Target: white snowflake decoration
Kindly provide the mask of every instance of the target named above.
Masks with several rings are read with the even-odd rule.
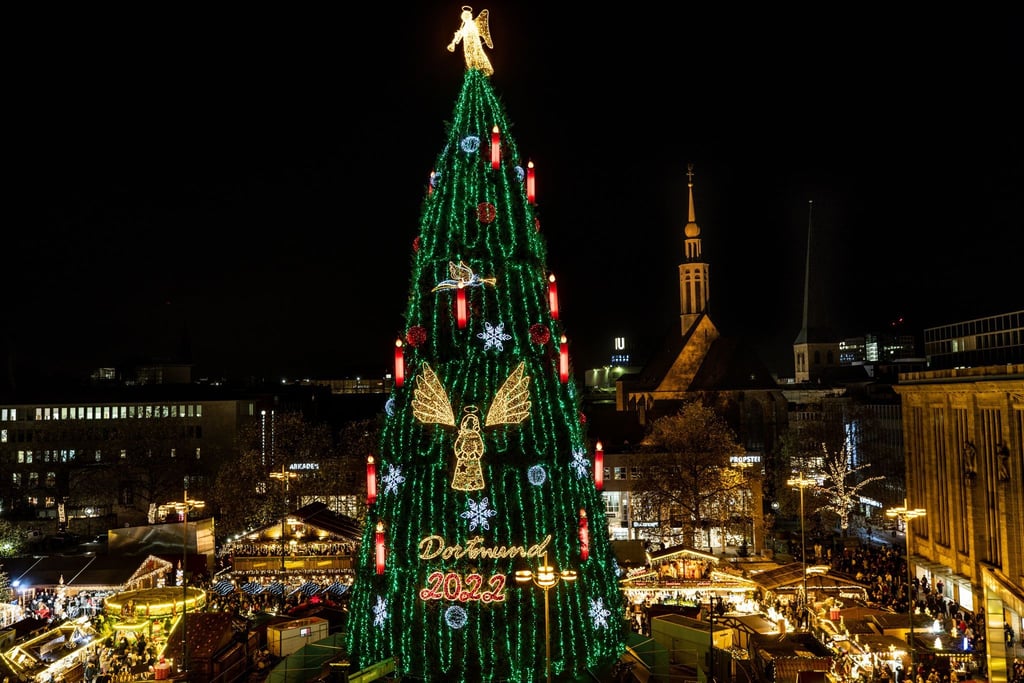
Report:
[[[493,326],[488,322],[484,322],[484,331],[475,335],[484,341],[484,351],[494,348],[503,352],[503,343],[511,339],[511,335],[504,332],[504,323],[500,321],[497,325]]]
[[[528,480],[532,485],[537,486],[544,484],[547,478],[547,473],[543,466],[539,465],[535,465],[528,468],[527,475]]]
[[[461,513],[461,517],[469,520],[469,530],[474,531],[478,526],[485,530],[489,530],[489,525],[488,518],[497,515],[497,511],[489,508],[489,497],[484,497],[478,503],[471,500],[467,500],[467,511]]]
[[[573,459],[570,465],[575,471],[578,479],[582,479],[587,475],[591,465],[585,456],[585,451],[581,449],[573,451]]]
[[[373,625],[379,627],[383,627],[385,622],[389,616],[387,610],[387,600],[378,594],[376,604],[373,608],[374,618]]]
[[[383,493],[386,495],[390,493],[396,493],[399,484],[403,483],[406,477],[402,476],[400,466],[390,465],[387,474],[380,480],[385,484]]]
[[[602,598],[598,598],[590,601],[590,607],[589,614],[593,620],[594,628],[608,628],[607,618],[612,613],[604,607]]]

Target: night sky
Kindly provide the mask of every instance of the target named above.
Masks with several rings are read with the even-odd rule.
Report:
[[[697,219],[711,271],[711,316],[725,334],[747,337],[782,376],[792,375],[792,342],[800,328],[809,199],[814,201],[815,254],[831,277],[818,285],[831,303],[830,325],[842,336],[882,330],[902,316],[907,331],[1021,308],[1024,211],[1020,106],[1021,42],[1010,17],[931,14],[927,17],[789,15],[772,8],[629,14],[624,6],[593,14],[522,0],[473,7],[490,10],[492,83],[505,105],[520,152],[538,168],[538,209],[577,370],[605,362],[614,336],[625,335],[641,347],[660,340],[678,325],[678,269],[687,214],[686,166],[693,162]],[[14,207],[6,229],[4,344],[19,373],[79,373],[136,357],[173,357],[187,336],[197,376],[278,378],[378,376],[390,371],[392,341],[401,331],[421,199],[461,85],[463,49],[445,50],[459,24],[460,4],[431,1],[384,8],[375,3],[337,9],[238,6],[237,12],[182,7],[76,10],[27,22],[8,97]]]

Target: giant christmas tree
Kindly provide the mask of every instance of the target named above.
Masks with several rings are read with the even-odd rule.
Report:
[[[554,277],[549,273],[532,190],[533,168],[519,156],[503,107],[490,84],[492,69],[482,46],[492,46],[485,9],[476,16],[463,7],[462,25],[447,49],[462,45],[466,67],[463,84],[423,204],[418,236],[413,240],[412,276],[405,318],[395,349],[396,380],[378,452],[368,464],[368,519],[359,553],[348,621],[348,648],[353,672],[392,657],[405,680],[481,682],[544,680],[548,662],[554,676],[573,675],[615,660],[624,648],[623,606],[605,516],[558,312]],[[543,577],[542,566],[555,567],[554,577]]]

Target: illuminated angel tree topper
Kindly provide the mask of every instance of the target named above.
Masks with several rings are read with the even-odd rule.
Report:
[[[393,389],[376,459],[385,474],[379,494],[370,506],[358,557],[348,620],[348,655],[355,671],[392,657],[403,680],[475,683],[506,681],[531,682],[545,677],[545,591],[517,584],[512,577],[519,568],[536,571],[545,558],[557,569],[577,572],[576,582],[562,582],[549,590],[552,673],[574,675],[619,658],[625,639],[623,603],[618,588],[616,562],[607,533],[590,533],[588,550],[582,549],[579,522],[582,510],[595,532],[608,526],[600,491],[596,490],[575,380],[560,376],[560,348],[565,332],[550,305],[546,251],[535,204],[527,197],[524,168],[504,110],[490,83],[490,65],[482,56],[481,41],[491,46],[486,10],[475,17],[463,7],[463,26],[456,36],[467,54],[464,81],[423,201],[418,234],[412,237],[412,273],[403,329],[405,382]]]

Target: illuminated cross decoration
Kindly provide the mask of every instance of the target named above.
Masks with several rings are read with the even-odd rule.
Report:
[[[482,424],[478,406],[473,405],[465,406],[454,443],[455,467],[451,485],[453,489],[468,491],[483,489],[485,485],[481,461],[484,451],[482,428],[506,424],[519,424],[529,416],[531,405],[528,388],[530,379],[525,373],[525,362],[520,362],[497,391]],[[412,408],[414,417],[424,424],[437,424],[451,428],[456,428],[455,416],[449,397],[433,369],[424,362],[422,373],[416,379]]]

